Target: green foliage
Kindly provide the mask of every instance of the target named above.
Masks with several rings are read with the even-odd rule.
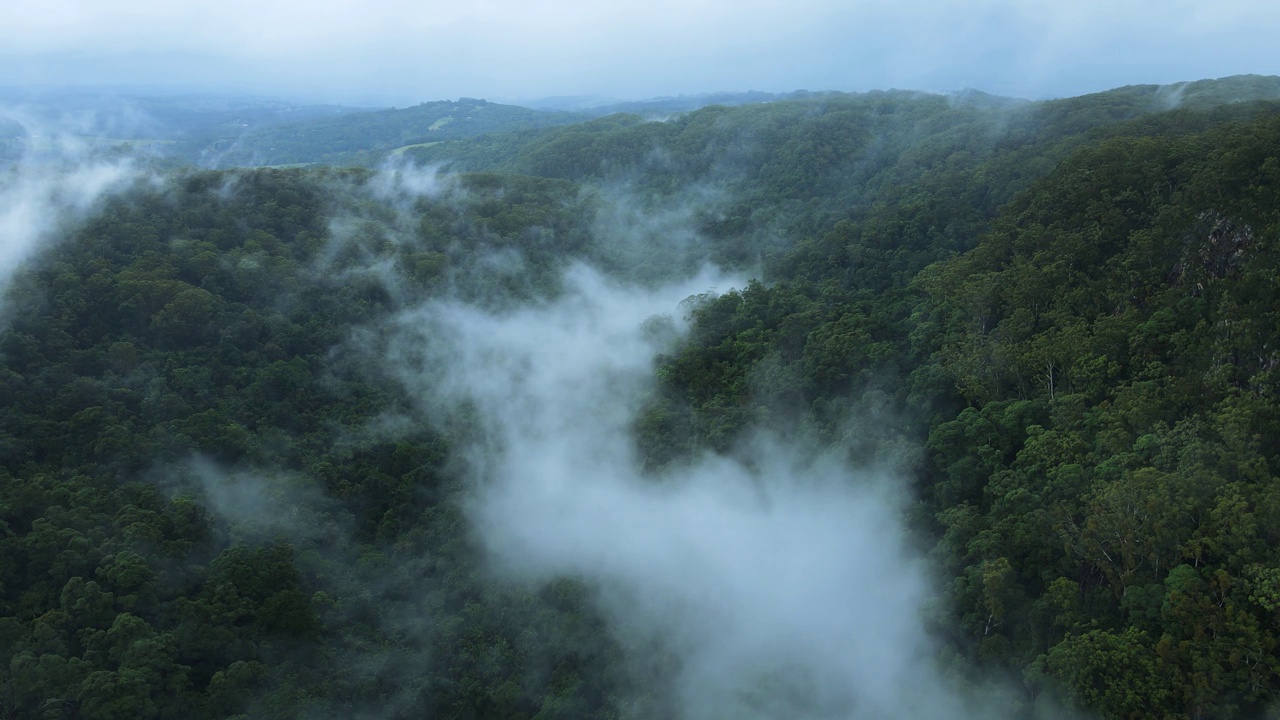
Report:
[[[8,299],[12,312],[0,334],[0,374],[4,379],[0,452],[0,627],[6,650],[0,681],[0,713],[7,717],[296,717],[402,708],[405,713],[441,713],[467,705],[483,716],[530,717],[601,705],[619,683],[612,643],[581,597],[567,603],[504,587],[481,575],[458,513],[459,479],[452,468],[448,437],[420,428],[387,438],[370,429],[381,416],[417,413],[417,406],[349,349],[347,359],[334,352],[360,329],[393,314],[400,304],[451,291],[464,274],[475,297],[500,304],[555,291],[572,252],[586,251],[589,198],[564,181],[485,175],[461,177],[442,197],[411,199],[407,208],[373,201],[370,172],[261,171],[174,174],[163,187],[116,199],[18,279]],[[567,669],[562,674],[524,676],[534,663]],[[521,258],[509,268],[490,260],[508,255]],[[382,278],[372,267],[404,269]],[[559,638],[551,629],[580,628]]]
[[[583,119],[583,115],[564,112],[542,111],[470,98],[427,102],[406,108],[334,113],[309,117],[292,122],[272,123],[228,136],[224,128],[221,133],[197,135],[183,142],[182,153],[222,168],[246,165],[266,166],[321,163],[330,164],[356,164],[374,162],[401,148],[471,137],[518,128],[535,128],[572,123]]]
[[[1270,340],[1251,328],[1272,325],[1275,305],[1262,277],[1274,277],[1280,220],[1270,158],[1280,143],[1280,125],[1272,115],[1144,137],[1114,139],[1086,147],[1009,205],[975,250],[930,270],[920,282],[933,309],[953,329],[939,338],[937,355],[971,406],[930,432],[944,555],[971,569],[1007,559],[1026,594],[1028,624],[1008,632],[1015,651],[1004,663],[1040,663],[1084,705],[1108,717],[1232,717],[1257,712],[1280,678],[1265,594],[1248,595],[1277,557],[1263,540],[1279,456],[1261,439],[1275,432]],[[989,411],[1012,401],[1039,403],[1041,416],[999,428]],[[985,585],[961,582],[952,586],[959,608],[981,606]],[[1071,587],[1070,614],[1062,599],[1048,600]],[[958,501],[973,509],[963,515],[947,507]],[[1033,624],[1040,613],[1050,624],[1037,633]]]
[[[744,429],[789,415],[867,459],[869,450],[841,430],[848,416],[829,408],[866,407],[875,387],[887,389],[905,435],[928,435],[917,481],[923,497],[921,525],[937,534],[934,556],[946,581],[947,631],[974,668],[1010,670],[1025,675],[1029,694],[1056,683],[1087,708],[1106,717],[1238,717],[1259,713],[1280,682],[1268,569],[1280,560],[1263,537],[1274,533],[1276,450],[1264,440],[1277,434],[1272,337],[1261,329],[1277,327],[1274,287],[1280,220],[1274,157],[1280,136],[1273,105],[1246,104],[1149,114],[1155,88],[1133,88],[1102,95],[1034,105],[1012,115],[1010,130],[978,160],[949,175],[923,174],[892,188],[893,197],[788,250],[773,267],[776,282],[719,297],[693,309],[694,334],[661,368],[662,392],[638,424],[644,454],[656,468],[673,461],[669,438],[689,437],[674,455],[707,447],[728,451]],[[1012,174],[1029,159],[1049,161],[1039,179]],[[787,393],[776,388],[778,365],[787,368]],[[892,437],[882,427],[873,448]]]
[[[710,259],[762,276],[741,289],[692,297],[680,309],[692,330],[676,340],[673,319],[654,318],[645,329],[674,341],[634,427],[638,455],[655,476],[705,450],[731,454],[759,427],[841,448],[856,462],[900,464],[918,500],[910,515],[940,574],[939,639],[969,672],[1022,677],[1025,704],[1050,691],[1104,718],[1260,717],[1280,689],[1280,484],[1276,279],[1280,228],[1280,123],[1266,78],[1171,87],[1141,86],[1042,104],[890,93],[815,96],[732,108],[712,106],[658,123],[624,115],[407,151],[483,172],[446,178],[429,194],[399,193],[365,170],[175,172],[162,185],[113,200],[13,280],[0,333],[0,715],[7,717],[293,717],[355,715],[540,718],[670,715],[661,688],[640,687],[582,584],[568,577],[541,589],[501,584],[484,572],[464,519],[457,443],[472,427],[421,423],[426,409],[369,359],[392,351],[380,327],[412,303],[447,295],[498,309],[555,295],[568,265],[585,260],[621,277],[654,283]],[[278,152],[354,153],[360,126],[389,148],[465,128],[456,112],[501,115],[500,105],[462,101],[314,126]],[[680,222],[643,228],[636,251],[610,219],[643,225],[666,210]]]

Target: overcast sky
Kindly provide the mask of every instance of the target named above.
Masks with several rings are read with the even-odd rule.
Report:
[[[890,87],[943,91],[970,87],[1024,97],[1073,95],[1132,83],[1161,83],[1245,73],[1280,74],[1280,2],[1273,0],[458,0],[47,0],[40,3],[3,0],[0,4],[0,85],[104,84],[243,91],[340,102],[374,101],[401,105],[460,96],[512,99],[588,94],[635,98],[725,90],[865,90]]]

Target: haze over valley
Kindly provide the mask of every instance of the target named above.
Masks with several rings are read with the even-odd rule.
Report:
[[[1078,4],[1010,3],[589,5],[426,7],[395,2],[164,7],[141,0],[106,6],[69,0],[50,10],[0,9],[0,714],[3,718],[863,719],[1280,718],[1280,352],[1280,58],[1271,49],[1280,14],[1259,2]]]

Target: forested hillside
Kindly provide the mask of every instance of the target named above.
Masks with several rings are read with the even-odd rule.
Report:
[[[0,86],[0,165],[8,165],[36,153],[49,153],[69,141],[89,148],[108,149],[126,147],[160,157],[181,157],[185,162],[214,161],[239,137],[260,133],[270,126],[315,122],[323,125],[345,114],[360,113],[364,108],[296,103],[255,96],[204,94],[183,94],[140,96],[88,89],[28,91]]]
[[[507,130],[544,127],[574,122],[583,116],[565,112],[536,110],[471,98],[461,98],[456,101],[425,102],[411,107],[351,113],[320,119],[314,118],[262,128],[187,148],[186,153],[219,168],[254,165],[310,164],[365,164],[380,161],[394,151]]]
[[[125,147],[168,162],[217,169],[251,166],[308,165],[376,165],[410,148],[504,131],[538,128],[581,121],[594,114],[540,110],[470,98],[424,102],[405,108],[374,108],[308,104],[251,96],[229,95],[122,95],[85,91],[20,93],[0,86],[0,165],[15,162],[32,153],[48,153],[69,141],[90,148],[109,149]]]
[[[1280,714],[1280,406],[1280,112],[1275,79],[1248,77],[1030,103],[982,95],[836,94],[694,111],[659,123],[625,115],[413,148],[382,170],[318,168],[147,171],[64,226],[10,278],[0,312],[0,716],[18,718],[424,717],[479,718],[861,717],[870,707],[956,718],[945,703],[865,705],[859,680],[837,693],[814,667],[866,639],[839,635],[821,657],[792,659],[793,645],[777,639],[778,667],[724,670],[744,683],[722,691],[695,683],[701,628],[645,635],[647,605],[618,605],[614,568],[596,576],[588,562],[537,577],[499,571],[477,505],[500,484],[480,470],[518,444],[492,432],[482,399],[456,400],[458,377],[494,361],[493,395],[535,382],[538,368],[462,353],[444,317],[520,319],[578,302],[584,267],[637,294],[687,280],[712,263],[746,282],[702,290],[644,323],[646,377],[621,423],[648,501],[716,463],[769,466],[761,446],[836,457],[854,478],[871,467],[907,499],[893,508],[930,587],[917,624],[930,642],[913,696],[958,696],[970,717],[1263,718]],[[810,567],[804,545],[758,549],[760,567]],[[368,149],[435,141],[368,130],[353,141]],[[552,446],[594,420],[520,430]],[[681,527],[661,520],[626,531],[659,538]],[[893,578],[865,576],[854,592],[872,597]],[[16,199],[26,171],[17,167],[4,180]],[[659,563],[648,576],[658,592],[670,582]],[[509,412],[539,416],[512,392]],[[569,525],[568,508],[532,508]],[[684,600],[749,608],[750,599]],[[822,613],[804,613],[822,635]]]

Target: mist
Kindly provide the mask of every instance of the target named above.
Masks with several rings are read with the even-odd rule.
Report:
[[[930,595],[925,566],[910,551],[901,518],[904,498],[892,467],[851,467],[836,448],[823,454],[761,434],[732,457],[707,455],[655,478],[643,474],[634,447],[632,420],[654,383],[655,355],[670,348],[686,327],[679,303],[691,295],[740,283],[711,270],[652,291],[626,287],[580,264],[568,272],[563,297],[496,314],[455,302],[433,302],[398,317],[399,339],[390,358],[408,388],[426,403],[440,403],[469,418],[474,432],[465,454],[474,485],[465,511],[495,574],[510,581],[539,584],[570,577],[587,585],[638,675],[668,655],[675,659],[670,691],[681,716],[693,719],[728,717],[844,718],[857,717],[953,718],[963,714],[963,704],[936,672],[920,612]]]
[[[0,165],[0,303],[7,292],[14,275],[20,267],[47,243],[66,235],[68,230],[90,213],[104,196],[123,189],[142,174],[129,158],[96,158],[72,136],[58,131],[26,125],[28,137],[43,139],[39,146],[29,144],[16,164],[6,168]],[[0,119],[21,120],[11,115],[0,114]]]

